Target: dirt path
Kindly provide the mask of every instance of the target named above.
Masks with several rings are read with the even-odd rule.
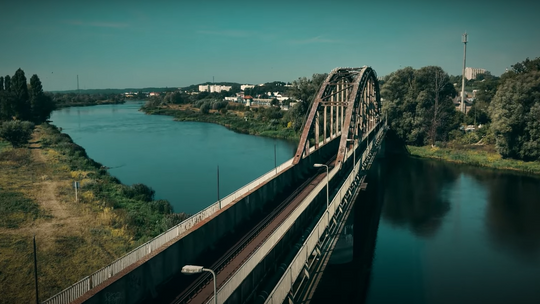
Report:
[[[31,227],[23,228],[21,230],[28,230],[34,233],[44,241],[54,241],[54,235],[62,235],[66,233],[59,234],[60,230],[72,232],[80,231],[82,222],[81,214],[76,212],[74,206],[70,206],[69,203],[60,199],[57,194],[60,187],[71,181],[67,180],[50,180],[50,176],[44,175],[39,177],[41,182],[33,183],[37,190],[36,198],[40,207],[53,217],[53,219],[36,221]],[[42,151],[42,147],[39,141],[39,134],[35,132],[29,146],[31,150],[32,158],[37,165],[47,166],[47,161]]]

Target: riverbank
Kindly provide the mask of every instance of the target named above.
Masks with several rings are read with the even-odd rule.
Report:
[[[112,100],[97,100],[95,101],[76,102],[68,103],[56,103],[56,109],[60,109],[70,107],[77,107],[94,106],[98,105],[115,104],[124,104],[125,100],[118,101]]]
[[[143,106],[140,110],[149,115],[165,115],[172,116],[177,121],[185,121],[202,122],[218,124],[238,133],[268,137],[273,138],[298,141],[299,137],[293,129],[281,126],[274,120],[268,119],[259,113],[248,111],[249,115],[245,112],[232,110],[224,111],[210,110],[208,114],[204,114],[200,110],[189,105],[181,106],[163,106],[156,108],[147,108]]]
[[[0,285],[1,303],[28,303],[34,301],[33,252],[32,237],[36,235],[40,300],[44,300],[120,257],[132,249],[186,218],[186,214],[172,214],[170,204],[163,200],[153,201],[153,190],[143,185],[125,186],[109,174],[102,165],[88,158],[84,149],[74,143],[68,135],[62,133],[54,126],[44,124],[36,127],[29,147],[14,149],[7,142],[0,141],[0,232]],[[81,182],[77,202],[73,185],[74,180]]]
[[[442,160],[449,162],[465,164],[481,167],[491,168],[501,170],[508,170],[528,173],[531,174],[540,175],[540,162],[526,162],[518,160],[508,159],[503,159],[500,154],[492,151],[487,151],[476,147],[468,149],[465,148],[461,149],[443,148],[426,146],[421,147],[408,146],[407,147],[411,155],[416,157],[427,158]]]

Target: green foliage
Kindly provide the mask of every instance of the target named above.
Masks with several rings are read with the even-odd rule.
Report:
[[[418,70],[408,67],[397,71],[391,74],[381,89],[381,94],[383,98],[383,112],[386,112],[392,128],[400,138],[409,144],[415,145],[434,144],[437,140],[448,140],[448,133],[457,127],[456,117],[457,113],[451,99],[457,95],[448,75],[439,67],[429,66]]]
[[[21,120],[28,120],[37,123],[41,123],[48,119],[51,112],[55,109],[55,105],[50,96],[44,94],[41,82],[36,74],[32,76],[30,82],[30,87],[28,86],[24,72],[19,68],[11,79],[8,75],[0,81],[0,106],[0,121],[4,121],[16,119]]]
[[[200,107],[200,109],[201,113],[206,114],[208,114],[211,107],[211,104],[208,102],[204,102]]]
[[[135,184],[131,186],[122,185],[118,179],[110,175],[102,165],[88,158],[83,148],[73,143],[70,137],[65,134],[61,134],[55,126],[43,124],[42,128],[44,135],[41,142],[44,148],[55,149],[63,158],[62,162],[68,165],[70,171],[87,171],[87,176],[91,176],[94,182],[82,184],[81,192],[90,191],[95,200],[100,202],[100,207],[111,207],[118,216],[117,220],[112,224],[114,228],[121,228],[125,226],[130,231],[137,243],[142,243],[154,237],[168,229],[181,218],[188,218],[184,213],[177,216],[173,215],[173,209],[169,202],[165,200],[153,201],[155,190],[143,184]],[[81,195],[81,202],[90,204],[96,202]]]
[[[8,92],[11,92],[11,77],[8,75],[7,74],[4,78],[4,90]]]
[[[289,121],[294,131],[299,132],[304,124],[308,110],[322,84],[328,75],[326,74],[313,74],[312,78],[310,79],[302,77],[297,80],[293,81],[292,86],[289,90],[288,94],[298,100],[300,101],[287,111],[285,119],[288,125]]]
[[[521,64],[517,64],[519,73],[515,72],[511,75],[505,77],[494,98],[490,106],[489,111],[492,122],[492,126],[496,140],[497,149],[502,156],[526,160],[540,160],[540,70],[531,68],[523,68],[532,64],[529,62]]]
[[[261,97],[266,96],[267,91],[268,92],[275,92],[284,93],[287,89],[287,87],[285,87],[285,83],[280,81],[276,81],[272,82],[268,82],[261,86],[256,85],[254,88],[248,88],[244,90],[245,95],[248,95],[256,97]]]
[[[103,104],[120,104],[125,102],[124,94],[108,93],[82,94],[72,93],[52,93],[50,94],[46,95],[52,99],[56,107],[59,108],[74,106],[87,106]]]
[[[20,193],[14,192],[0,191],[0,219],[1,217],[0,226],[2,228],[18,228],[22,224],[26,222],[37,218],[40,213],[38,204],[32,200],[25,197]]]
[[[29,98],[28,88],[25,75],[23,71],[19,68],[16,72],[14,76],[11,81],[11,92],[14,94],[15,100],[16,117],[21,120],[31,120],[31,106]]]
[[[15,147],[19,147],[26,143],[30,140],[34,126],[34,124],[28,121],[21,121],[17,120],[15,121],[11,121],[3,122],[0,127],[0,137],[11,143]]]
[[[143,184],[137,183],[139,184],[134,184],[130,187],[126,187],[124,188],[124,192],[125,196],[131,199],[133,199],[146,202],[150,202],[153,200],[155,192],[153,189]]]
[[[476,146],[480,149],[471,149],[471,147],[464,149],[440,148],[408,146],[411,155],[424,158],[430,158],[482,167],[525,172],[540,175],[540,162],[526,162],[518,160],[506,159],[502,159],[499,154],[489,152],[481,150],[482,146]]]
[[[38,76],[34,74],[30,80],[30,92],[31,114],[32,120],[37,123],[41,123],[46,121],[50,116],[51,112],[55,109],[55,105],[51,97],[44,94],[41,82]]]

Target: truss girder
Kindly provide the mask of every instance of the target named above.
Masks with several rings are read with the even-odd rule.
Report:
[[[310,137],[312,137],[316,149],[319,149],[319,135],[322,126],[323,144],[334,138],[340,133],[340,141],[336,161],[336,165],[341,167],[344,160],[349,139],[356,139],[371,131],[382,118],[381,110],[379,86],[376,73],[372,68],[365,66],[361,68],[336,68],[329,74],[321,86],[309,110],[297,150],[294,156],[293,164],[297,164],[301,158],[309,155]],[[324,119],[321,126],[320,112],[322,112]],[[329,107],[329,119],[327,116]]]

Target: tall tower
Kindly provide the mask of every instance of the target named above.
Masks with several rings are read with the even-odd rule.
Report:
[[[467,37],[467,33],[465,32],[462,36],[462,41],[464,44],[464,54],[463,61],[462,80],[461,100],[460,107],[460,109],[464,114],[466,110],[465,101],[465,94],[464,90],[465,84],[465,79],[466,59],[466,53]]]

